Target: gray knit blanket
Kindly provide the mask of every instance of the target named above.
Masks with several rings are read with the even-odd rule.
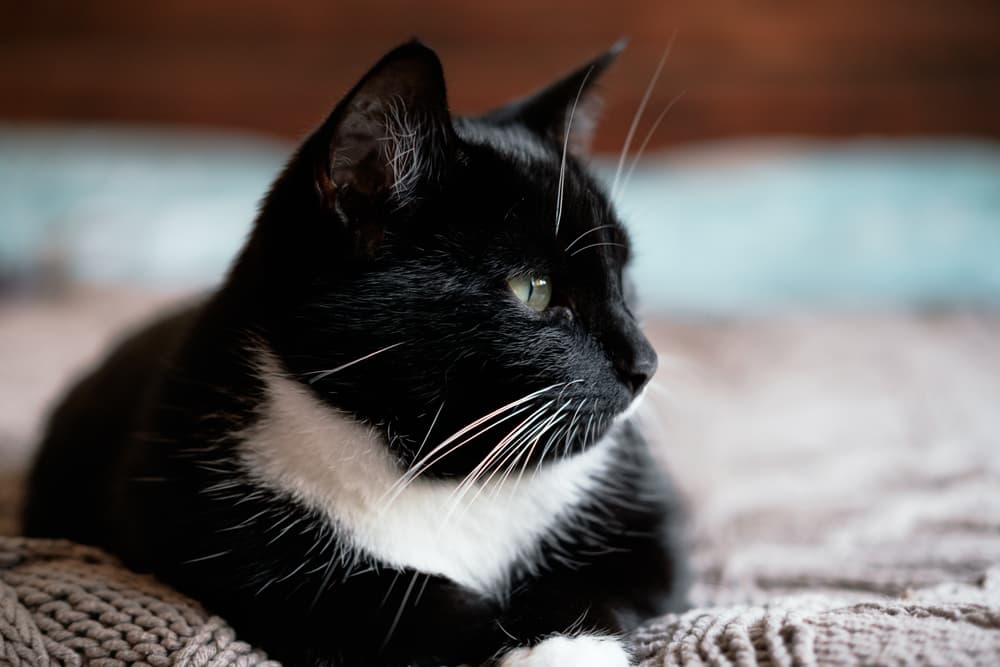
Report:
[[[694,580],[691,612],[651,620],[631,637],[642,665],[1000,665],[1000,315],[949,314],[932,317],[870,316],[771,319],[720,324],[656,324],[653,331],[662,369],[641,413],[658,455],[674,475],[690,509]],[[266,656],[240,640],[224,621],[151,578],[126,571],[113,557],[77,544],[14,537],[18,482],[44,407],[70,375],[92,360],[115,329],[161,304],[147,295],[80,294],[57,302],[0,304],[0,472],[0,544],[0,665],[265,665]]]

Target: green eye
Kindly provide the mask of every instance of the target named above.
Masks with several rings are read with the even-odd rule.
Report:
[[[540,312],[548,307],[551,297],[551,284],[549,278],[545,276],[521,275],[509,279],[508,284],[511,290],[518,299],[534,310]]]

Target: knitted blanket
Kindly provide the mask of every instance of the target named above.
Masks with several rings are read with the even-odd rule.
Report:
[[[222,619],[207,614],[201,607],[150,578],[129,572],[111,557],[95,549],[63,541],[0,537],[0,666],[90,665],[110,667],[129,665],[211,667],[277,667],[277,663],[267,661],[263,653],[240,641]]]
[[[774,319],[720,324],[657,324],[653,335],[661,356],[661,372],[642,412],[657,453],[674,475],[690,509],[695,576],[691,612],[651,620],[631,638],[643,665],[999,665],[1000,651],[1000,316],[954,314],[925,318],[908,316]],[[264,665],[265,656],[239,640],[225,622],[150,578],[126,571],[105,553],[64,542],[0,537],[0,665]],[[15,535],[16,482],[44,406],[69,374],[91,360],[118,325],[157,306],[151,299],[90,294],[54,303],[0,304],[0,465],[15,476],[0,479],[0,535]],[[46,348],[45,360],[32,352]]]

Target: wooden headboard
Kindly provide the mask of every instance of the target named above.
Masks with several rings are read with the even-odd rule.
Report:
[[[632,44],[606,81],[604,121],[597,148],[617,151],[661,52],[675,30],[678,36],[646,115],[647,123],[681,90],[685,94],[658,131],[655,146],[722,137],[767,134],[847,135],[961,133],[1000,137],[1000,1],[982,0],[582,0],[575,2],[435,0],[382,2],[351,0],[210,0],[89,1],[40,0],[6,3],[0,23],[0,120],[151,122],[244,128],[287,136],[299,136],[321,118],[332,103],[384,50],[415,34],[440,51],[449,80],[452,105],[457,112],[477,112],[546,82],[625,35]]]

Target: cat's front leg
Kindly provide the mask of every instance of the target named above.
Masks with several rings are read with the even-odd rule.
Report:
[[[582,634],[578,635],[559,635],[551,636],[530,647],[521,647],[513,649],[500,656],[497,666],[504,667],[629,667],[634,664],[632,657],[622,640],[613,635]]]

